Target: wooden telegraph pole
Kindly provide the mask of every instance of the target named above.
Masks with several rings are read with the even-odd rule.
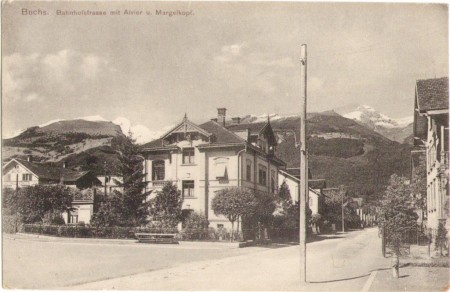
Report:
[[[307,159],[306,130],[307,86],[307,48],[306,44],[301,44],[301,89],[300,112],[300,224],[299,228],[300,260],[300,279],[301,283],[306,283],[306,230],[307,226],[306,217],[306,198],[308,191],[308,178]]]

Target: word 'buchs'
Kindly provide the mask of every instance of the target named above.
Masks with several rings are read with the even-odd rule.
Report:
[[[22,8],[22,15],[41,15],[45,16],[50,14],[45,10],[39,9],[30,9]]]

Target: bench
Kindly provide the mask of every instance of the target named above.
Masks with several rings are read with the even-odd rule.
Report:
[[[177,239],[174,237],[178,234],[174,234],[154,233],[135,233],[135,235],[138,240],[138,242],[143,243],[154,243],[173,244],[177,244],[179,243]]]

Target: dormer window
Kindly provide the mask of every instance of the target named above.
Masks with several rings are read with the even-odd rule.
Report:
[[[183,150],[183,164],[194,164],[195,162],[195,149],[193,148],[186,148],[184,149]]]

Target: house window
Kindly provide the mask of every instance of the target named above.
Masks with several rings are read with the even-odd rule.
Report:
[[[276,189],[275,182],[275,171],[272,170],[271,173],[271,192],[274,193],[275,193],[275,187]]]
[[[190,181],[183,181],[182,184],[182,190],[183,196],[184,198],[189,197],[194,197],[194,181],[192,180],[188,180]]]
[[[227,168],[228,164],[228,158],[216,158],[215,160],[214,171],[216,179],[223,180],[228,180],[228,172]]]
[[[69,222],[70,223],[78,223],[78,215],[70,215]]]
[[[32,175],[30,174],[22,174],[22,180],[25,181],[31,181],[32,179]]]
[[[156,160],[158,161],[153,161],[152,166],[152,181],[164,180],[165,176],[165,162],[162,160]]]
[[[247,181],[251,181],[252,176],[251,171],[251,161],[247,160],[246,167],[246,179]]]
[[[195,163],[195,150],[193,148],[189,148],[187,149],[183,149],[183,164],[191,164]]]
[[[258,175],[259,180],[259,184],[263,185],[267,185],[267,172],[265,167],[260,165],[259,168],[258,174],[259,176]]]

